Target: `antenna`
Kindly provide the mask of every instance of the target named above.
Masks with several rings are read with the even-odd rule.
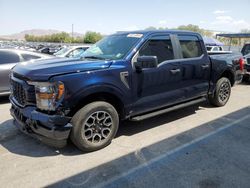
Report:
[[[73,37],[74,29],[74,24],[72,24],[72,37],[71,44],[73,42],[74,36]]]

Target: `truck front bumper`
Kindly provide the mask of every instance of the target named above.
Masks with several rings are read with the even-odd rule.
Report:
[[[10,111],[15,121],[14,122],[17,127],[23,132],[37,139],[46,144],[59,148],[64,147],[67,143],[72,126],[69,122],[71,118],[69,117],[64,116],[60,115],[50,115],[40,112],[35,109],[37,108],[33,106],[29,106],[22,108],[16,105],[14,101],[10,100],[12,105]]]

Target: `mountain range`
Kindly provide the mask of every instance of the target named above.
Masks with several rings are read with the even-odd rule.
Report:
[[[32,29],[30,30],[25,30],[18,33],[8,35],[4,35],[0,36],[0,39],[11,40],[24,40],[24,38],[26,34],[38,36],[47,35],[49,35],[63,32],[63,31],[48,29],[49,30],[45,29]],[[83,37],[83,34],[74,32],[73,35],[75,37]],[[72,34],[70,33],[69,33],[70,35]]]

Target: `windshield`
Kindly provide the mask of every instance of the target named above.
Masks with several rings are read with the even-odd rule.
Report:
[[[139,34],[137,35],[114,35],[106,37],[88,49],[82,54],[82,58],[88,58],[99,59],[112,60],[123,59],[134,46],[140,39],[143,36]]]
[[[57,52],[53,54],[56,55],[62,55],[71,49],[69,48],[71,47],[65,47],[63,48]]]

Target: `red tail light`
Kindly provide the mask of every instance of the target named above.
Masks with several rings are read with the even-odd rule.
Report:
[[[245,63],[243,58],[240,58],[239,60],[240,70],[243,71],[244,69],[244,65]]]

